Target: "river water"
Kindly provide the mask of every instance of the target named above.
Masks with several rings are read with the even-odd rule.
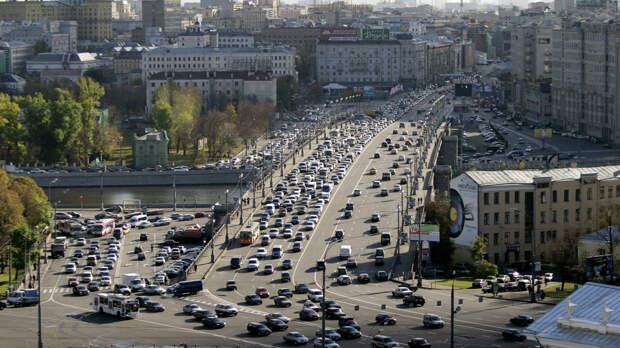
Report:
[[[103,187],[103,200],[105,206],[115,205],[132,204],[139,200],[142,207],[149,206],[173,206],[173,187],[152,186],[154,187]],[[229,189],[228,202],[232,204],[234,199],[240,195],[241,187],[234,185],[190,185],[190,186],[176,186],[176,199],[177,207],[189,207],[210,205],[218,202],[222,204],[226,204],[226,190]],[[57,207],[71,207],[75,208],[84,207],[100,207],[101,202],[100,188],[52,188],[50,194],[50,200],[57,203]],[[244,192],[247,187],[243,187]]]

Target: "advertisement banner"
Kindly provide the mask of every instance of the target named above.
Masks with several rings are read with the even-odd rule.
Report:
[[[389,29],[385,28],[366,28],[362,29],[362,40],[389,40],[389,33],[390,33]]]
[[[472,95],[472,85],[467,83],[459,83],[455,84],[455,96],[460,96],[471,97]]]
[[[364,86],[363,95],[364,97],[369,98],[375,98],[377,94],[376,90],[374,86]]]
[[[440,234],[439,225],[429,224],[422,224],[420,232],[418,229],[419,225],[414,225],[410,227],[410,241],[416,241],[439,242],[440,240]]]
[[[471,246],[471,242],[475,239],[478,234],[478,186],[467,174],[463,174],[450,181],[450,208],[449,212],[450,224],[450,235],[458,245]]]
[[[319,39],[325,41],[355,41],[359,40],[360,36],[359,29],[353,28],[323,28],[320,34]]]
[[[536,128],[534,131],[536,139],[537,138],[551,138],[552,136],[552,129],[550,128]]]
[[[599,256],[589,257],[584,260],[585,275],[586,281],[607,282],[612,280],[613,264],[613,259],[611,255],[601,255]]]

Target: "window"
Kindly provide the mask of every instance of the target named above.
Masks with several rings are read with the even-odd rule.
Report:
[[[564,202],[568,202],[569,200],[569,190],[564,190]]]
[[[499,241],[499,235],[498,233],[494,233],[493,236],[493,243],[494,245],[498,245]]]
[[[611,198],[613,194],[613,188],[614,187],[610,186],[608,188],[608,198]]]
[[[564,223],[568,223],[569,219],[569,213],[568,209],[564,209],[563,214],[563,221]]]
[[[540,224],[545,224],[546,222],[546,213],[544,212],[540,212]]]
[[[546,232],[542,231],[540,233],[540,242],[541,244],[545,244],[545,233]]]
[[[499,219],[500,221],[499,214],[497,211],[495,214],[494,212],[494,223],[495,225],[499,224]]]
[[[592,220],[592,208],[587,208],[587,220]]]
[[[516,203],[520,203],[520,193],[519,191],[515,191],[514,198],[514,202]]]
[[[620,197],[620,185],[616,185],[616,197]]]
[[[575,194],[575,200],[578,202],[582,201],[581,200],[581,191],[580,189],[576,189]]]
[[[557,232],[556,230],[552,230],[551,233],[553,241],[554,239],[555,241],[557,236]]]
[[[484,205],[489,205],[489,193],[484,193],[483,198],[484,196]]]
[[[546,203],[546,192],[542,191],[544,192],[540,192],[540,203],[542,204]]]
[[[577,208],[575,211],[575,221],[579,222],[580,220],[580,208]]]
[[[554,223],[557,223],[557,212],[558,211],[554,210],[552,212],[552,221],[550,222]]]
[[[505,212],[505,219],[504,223],[506,224],[510,224],[510,212]]]
[[[489,239],[489,234],[487,233],[486,232],[483,236],[485,244],[486,243],[488,243]]]
[[[553,203],[557,203],[557,190],[553,190],[552,193],[552,201]]]
[[[505,232],[504,235],[504,242],[506,243],[510,243],[510,232]]]
[[[600,186],[600,199],[604,199],[605,197],[605,188],[604,186]]]
[[[592,188],[588,188],[587,191],[587,200],[592,200]]]
[[[515,224],[519,224],[520,222],[520,212],[519,210],[515,210],[514,213],[514,222]]]
[[[504,203],[506,204],[510,204],[510,192],[505,192],[505,201]]]
[[[489,225],[489,215],[488,213],[484,213],[483,220],[484,221],[484,225]]]
[[[495,192],[494,195],[494,203],[495,205],[499,204],[499,192]]]
[[[519,241],[520,237],[520,233],[521,232],[518,231],[514,232],[514,240],[517,244]]]

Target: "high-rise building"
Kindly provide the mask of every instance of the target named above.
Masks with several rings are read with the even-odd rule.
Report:
[[[168,37],[175,36],[182,31],[181,0],[142,0],[142,19],[144,28],[161,28],[165,35],[170,36]]]

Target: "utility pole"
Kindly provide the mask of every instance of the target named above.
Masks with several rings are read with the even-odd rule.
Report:
[[[103,189],[103,168],[100,172],[100,197],[101,209],[102,211],[104,210],[104,206]]]
[[[455,272],[453,269],[452,273],[453,283],[452,281],[451,296],[451,325],[450,340],[450,344],[451,348],[454,348],[454,317],[455,313],[454,302],[454,286],[455,276]]]
[[[322,326],[321,324],[322,332],[322,347],[325,348],[326,345],[325,340],[326,318],[326,313],[325,315],[326,310],[325,306],[326,288],[326,264],[322,272],[322,284],[323,290],[322,288],[323,293],[321,306],[322,312],[321,318],[322,320]]]
[[[10,294],[12,291],[12,244],[10,240],[9,241],[9,280],[8,278],[9,284],[9,289],[8,287]]]
[[[614,241],[612,227],[612,220],[611,209],[607,210],[608,229],[609,247],[612,264],[611,275],[611,281],[613,284],[615,278],[614,274],[615,269],[614,250]]]
[[[252,181],[253,200],[253,208],[257,207],[256,206],[256,196],[255,183],[256,185],[255,181]]]
[[[229,241],[229,233],[228,228],[230,217],[229,213],[228,200],[228,195],[229,191],[227,188],[225,192],[226,202],[226,230],[225,241],[227,245]]]
[[[173,178],[172,182],[173,194],[173,211],[176,211],[176,172],[173,168],[172,172]]]
[[[38,348],[43,348],[42,333],[42,324],[41,303],[41,297],[38,302]],[[37,263],[37,279],[38,285],[37,285],[39,296],[41,296],[41,275],[40,271],[41,267],[41,259],[40,255],[39,255]]]
[[[422,286],[422,251],[421,230],[421,222],[423,215],[424,206],[422,204],[422,206],[418,208],[418,263],[417,272],[418,280],[418,285],[417,285],[420,289]]]
[[[400,247],[401,241],[400,243],[401,237],[401,233],[402,227],[403,229],[402,223],[404,219],[401,219],[402,211],[401,212],[401,207],[399,204],[398,209],[398,215],[397,213],[398,219],[397,224],[401,226],[397,228],[396,245],[396,251],[395,249],[396,255],[396,261],[395,259],[396,264],[400,264],[401,260],[400,259]],[[402,202],[402,196],[403,198],[402,192],[402,188],[401,191],[401,204]]]

